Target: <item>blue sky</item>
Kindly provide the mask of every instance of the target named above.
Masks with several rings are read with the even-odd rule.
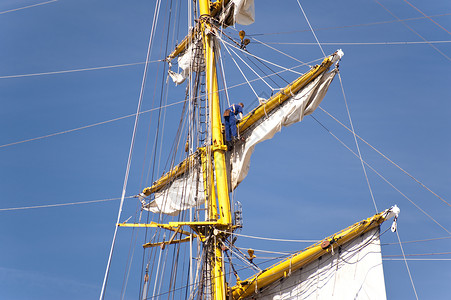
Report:
[[[1,108],[0,173],[2,196],[0,209],[70,203],[117,198],[121,195],[134,118],[126,118],[100,125],[23,143],[10,144],[70,130],[129,115],[136,111],[155,1],[60,1],[2,0],[0,4],[0,90]],[[451,45],[451,3],[447,1],[368,1],[347,0],[339,2],[301,1],[326,55],[341,47],[345,54],[340,65],[341,78],[356,133],[449,203],[451,196],[450,88]],[[373,214],[375,210],[360,162],[310,116],[301,123],[286,128],[272,140],[260,144],[253,155],[250,172],[233,196],[243,204],[244,224],[241,234],[288,239],[321,239]],[[0,210],[0,299],[96,299],[99,295],[120,201],[113,200],[89,204],[17,210]],[[394,186],[431,217],[426,215],[372,171],[366,170],[379,212],[395,204],[401,208],[398,229],[402,241],[448,238],[433,241],[404,244],[405,254],[451,253],[451,236],[431,219],[451,231],[450,207],[364,144],[359,143],[363,158]],[[243,29],[250,35],[305,62],[321,59],[322,54],[296,1],[257,1],[256,6],[256,23]],[[451,255],[409,256],[408,263],[416,290],[420,299],[448,298],[447,284],[451,281]],[[386,287],[388,299],[416,299],[403,260],[388,260],[387,255],[401,255],[396,235],[388,231],[382,238]],[[141,117],[126,196],[136,195],[145,185],[153,136],[147,137],[148,120],[158,115],[147,113]],[[132,230],[120,229],[106,298],[119,299]],[[349,122],[338,76],[334,81],[321,107],[348,126]],[[143,111],[158,106],[153,94],[160,88],[163,63],[151,63],[143,101]],[[318,109],[313,116],[354,151],[356,147],[353,136],[322,111]],[[239,246],[267,250],[294,251],[309,246],[304,244],[262,242],[242,238]],[[250,52],[287,67],[300,64],[253,41],[247,48]],[[169,147],[178,124],[182,104],[167,107],[164,146]],[[138,240],[127,298],[136,298],[143,240]],[[247,113],[255,102],[255,96],[247,86],[230,89],[232,101],[245,103]],[[245,82],[231,60],[225,57],[228,86]],[[167,104],[184,100],[184,86],[176,88],[171,84]],[[150,60],[162,59],[165,48],[159,33]],[[126,199],[122,220],[135,215],[138,203]],[[183,11],[175,31],[179,42],[186,33],[186,15]],[[41,73],[122,65],[133,65],[96,70],[50,74]],[[264,97],[272,92],[262,82],[256,82],[253,87]],[[167,156],[163,155],[155,174],[163,173]],[[160,30],[165,27],[163,17],[168,15],[165,2],[162,6]],[[433,19],[441,28],[412,7],[410,3]],[[172,51],[175,41],[168,43],[168,51]],[[256,78],[250,71],[246,71],[249,78]],[[427,44],[419,35],[434,44]]]

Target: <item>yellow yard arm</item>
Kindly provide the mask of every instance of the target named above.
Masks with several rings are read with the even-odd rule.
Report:
[[[284,277],[289,273],[297,270],[325,254],[342,245],[354,239],[364,233],[378,226],[391,217],[399,215],[399,207],[395,206],[367,219],[361,221],[309,247],[302,251],[295,254],[281,262],[276,264],[260,273],[243,281],[239,281],[232,289],[232,299],[243,299],[255,293],[256,288],[261,289]]]
[[[343,54],[340,49],[338,51],[324,59],[321,65],[316,65],[308,72],[301,76],[269,99],[264,103],[260,105],[242,119],[237,125],[237,128],[241,134],[248,128],[277,107],[281,105],[308,84],[329,69],[331,65],[340,59]]]

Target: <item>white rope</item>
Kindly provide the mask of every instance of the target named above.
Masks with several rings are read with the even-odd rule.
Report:
[[[347,100],[344,89],[340,73],[338,71],[338,75],[343,95],[347,113],[349,120],[354,139],[359,157],[363,170],[365,177],[369,190],[375,209],[376,213],[378,212],[377,206],[374,197],[370,182],[366,171],[365,164],[364,165],[358,142],[356,136],[353,124],[348,105]]]
[[[428,44],[434,49],[438,52],[444,57],[448,60],[451,61],[451,58],[441,51],[436,47],[428,41],[421,35],[416,31],[404,22],[399,20],[401,19],[399,18],[378,1],[377,0],[373,0],[377,3],[391,15],[402,23],[402,24]]]
[[[4,208],[1,208],[0,211],[8,211],[23,210],[32,209],[45,208],[56,207],[67,206],[76,205],[87,204],[105,202],[109,201],[113,201],[121,199],[122,198],[111,198],[109,199],[95,200],[78,202],[66,203],[53,204],[45,205],[30,206],[24,207]],[[125,198],[132,198],[135,196],[129,196]]]
[[[382,258],[382,260],[387,261],[451,261],[451,258],[445,258],[441,259],[429,258],[431,259],[425,258],[404,258],[406,259],[400,258]]]
[[[154,34],[158,18],[160,5],[160,0],[156,0],[154,15],[152,27],[147,50],[146,62],[142,79],[141,87],[135,120],[134,129],[133,128],[132,139],[130,145],[129,156],[128,154],[127,164],[120,204],[116,223],[111,247],[107,265],[104,278],[100,295],[98,300],[103,300],[107,282],[110,267],[117,234],[118,226],[117,225],[120,221],[121,214],[125,196],[129,173],[131,164],[132,156],[136,134],[139,117],[139,112],[141,108],[148,66],[147,62],[149,61],[151,51],[153,43]]]
[[[398,230],[396,230],[396,232],[400,247],[407,270],[412,286],[413,290],[415,294],[416,299],[418,300],[418,297],[413,280],[411,274],[407,261],[405,255],[402,245],[399,235]]]
[[[231,252],[233,254],[240,260],[250,267],[256,270],[261,271],[261,269],[257,266],[254,264],[250,263],[248,259],[241,253],[232,248],[228,247],[228,248]]]
[[[250,38],[265,46],[281,54],[294,60],[303,64],[305,64],[304,62],[282,51],[269,45],[268,43],[265,43],[253,37]]]
[[[377,175],[388,184],[395,190],[412,204],[435,223],[449,234],[451,235],[451,232],[443,226],[425,211],[414,202],[397,188],[383,176],[370,165],[367,162],[363,161],[363,163],[367,166]],[[346,148],[355,156],[358,158],[360,157],[342,141],[323,125],[314,117],[310,115],[313,119],[319,123],[325,130],[339,142]]]
[[[291,69],[294,69],[292,68],[287,68],[272,62],[255,55],[240,48],[233,44],[226,41],[227,40],[222,40],[223,43],[228,45],[233,48],[245,54],[253,57],[267,63],[282,69],[286,71],[290,71],[291,72],[299,75],[303,75],[303,73],[297,72]],[[309,63],[306,63],[302,65],[306,65]]]
[[[47,138],[59,135],[81,130],[96,126],[105,124],[117,121],[123,119],[136,116],[136,114],[132,114],[124,116],[92,124],[76,128],[58,132],[46,135],[28,139],[10,143],[1,145],[0,144],[0,148],[2,148],[24,143],[33,141]],[[177,102],[176,102],[147,110],[139,112],[139,114],[149,113],[153,111],[183,103],[189,100],[182,100]],[[280,74],[303,66],[307,64],[302,63],[303,64],[292,67],[288,69],[277,72],[262,77],[266,78]],[[247,81],[242,83],[236,84],[229,87],[228,89],[231,89],[247,84]],[[313,63],[322,60],[322,58],[308,62],[307,65]],[[261,79],[253,79],[248,82],[254,82]],[[218,91],[225,91],[222,89]],[[302,74],[297,72],[295,73]]]
[[[227,51],[234,62],[236,66],[240,72],[251,89],[257,98],[258,100],[259,96],[258,95],[250,83],[246,76],[241,69],[236,61],[231,54],[228,48],[225,43],[223,43],[224,47]]]
[[[64,134],[89,128],[113,122],[131,117],[137,116],[137,114],[136,113],[128,115],[96,123],[72,129],[46,135],[15,142],[10,143],[2,145],[0,145],[0,148],[11,146],[28,142],[42,139],[55,136]],[[168,107],[183,103],[187,101],[187,100],[177,102],[173,103],[159,107],[139,112],[139,116],[141,114],[148,113],[152,111],[160,109],[164,107]]]
[[[451,41],[447,40],[442,40],[444,41],[406,41],[384,42],[322,42],[322,45],[399,45],[420,44],[432,44],[451,43]],[[317,45],[316,43],[306,42],[268,42],[265,44],[288,45]]]
[[[257,249],[252,248],[252,250],[254,250],[256,252],[268,253],[273,254],[290,255],[293,253],[282,252],[272,251]],[[250,248],[242,248],[242,247],[238,249],[242,250],[246,250],[246,251]]]
[[[380,25],[399,22],[404,21],[409,21],[433,18],[447,16],[451,15],[451,13],[444,13],[446,14],[429,15],[431,16],[421,17],[410,18],[395,20],[383,21],[367,23],[359,24],[347,25],[330,27],[316,28],[313,30],[318,31],[338,29],[344,29],[356,27],[371,26],[376,25]],[[306,29],[302,30],[295,30],[282,32],[264,33],[255,33],[248,36],[266,36],[270,35],[289,34],[297,33],[302,32],[307,32],[311,30],[309,29]],[[314,43],[315,46],[318,43]],[[323,45],[326,43],[322,43]]]
[[[99,70],[106,69],[123,67],[139,65],[145,64],[147,62],[137,62],[135,63],[120,64],[114,65],[95,67],[85,68],[75,69],[65,70],[46,72],[34,73],[24,74],[12,75],[8,75],[0,76],[0,80],[1,79],[20,78],[25,77],[39,76],[46,75],[50,75],[61,74],[79,72],[86,71]],[[149,61],[148,64],[158,62],[162,62],[162,60],[157,60],[153,61]]]
[[[57,0],[50,0],[52,1],[48,1],[36,4],[23,7],[9,10],[7,11],[0,12],[0,14],[3,14],[16,11],[25,9],[34,7],[43,5],[59,1]]]
[[[356,134],[356,137],[366,144],[380,155],[385,159],[396,167],[412,179],[439,199],[449,206],[451,206],[451,204],[434,192],[424,184],[398,165],[385,155],[361,137],[360,136]],[[322,111],[328,115],[338,123],[346,129],[351,132],[353,132],[351,130],[336,118],[333,116],[328,112],[321,107],[319,107]]]
[[[297,4],[298,3],[301,10],[309,26],[311,31],[314,36],[317,43],[322,52],[324,57],[326,57],[325,53],[315,33],[305,13],[299,1],[300,0],[297,0]]]
[[[263,237],[259,237],[246,235],[234,233],[232,234],[235,235],[243,237],[256,239],[263,240],[275,241],[284,242],[292,242],[311,243],[315,243],[319,241],[317,240],[295,240],[281,239],[269,238]],[[227,233],[226,231],[222,231],[220,232]]]
[[[229,98],[228,92],[226,79],[225,75],[225,71],[223,63],[223,59],[222,56],[221,51],[218,51],[219,55],[219,57],[221,68],[221,72],[223,80],[224,89],[226,97],[226,98],[228,105],[227,107],[230,107],[231,105]],[[222,42],[222,38],[220,37],[219,38]],[[222,30],[221,33],[220,31],[221,35],[222,35]]]
[[[273,91],[275,90],[272,86],[265,81],[264,78],[263,78],[250,66],[232,49],[229,49],[248,67],[260,80],[261,80]]]

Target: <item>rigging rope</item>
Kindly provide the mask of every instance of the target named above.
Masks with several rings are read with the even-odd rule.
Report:
[[[46,135],[33,138],[1,145],[0,144],[0,148],[8,147],[11,146],[24,143],[42,139],[55,136],[73,132],[105,124],[117,121],[128,118],[147,113],[164,108],[172,106],[186,102],[188,100],[185,100],[181,101],[165,105],[161,107],[158,107],[132,114],[112,119],[96,123],[91,124],[76,128],[58,132]]]
[[[319,241],[317,240],[297,240],[279,239],[273,238],[259,237],[247,235],[240,234],[234,233],[232,234],[234,235],[249,238],[264,240],[274,241],[285,242],[292,242],[311,243],[315,243]],[[218,230],[218,231],[223,233],[227,233],[229,232]]]
[[[410,41],[392,42],[324,42],[321,44],[326,45],[400,45],[421,44],[432,44],[451,43],[451,41],[449,40],[445,40],[441,41],[414,41],[408,42]],[[286,45],[316,45],[316,43],[300,42],[267,42],[267,44]]]
[[[332,27],[315,28],[314,30],[317,31],[327,30],[340,29],[367,26],[386,24],[399,22],[406,21],[419,20],[427,18],[447,16],[451,15],[451,13],[444,13],[446,14],[441,14],[422,17],[410,18],[394,20],[374,22],[368,23],[349,25],[336,26]],[[265,36],[269,35],[288,34],[296,33],[301,32],[309,32],[312,30],[308,29],[303,29],[305,30],[296,30],[283,32],[263,33],[248,34],[249,37],[254,36]],[[326,43],[322,43],[323,45]]]
[[[224,40],[221,40],[223,44],[226,44],[235,49],[247,55],[249,55],[255,58],[270,64],[280,68],[286,71],[289,71],[298,75],[303,75],[303,73],[297,72],[291,69],[294,69],[292,68],[287,68],[272,62],[264,59],[242,49],[241,49],[235,45],[232,44]],[[306,63],[302,65],[308,65],[308,63]],[[319,59],[317,60],[321,60],[323,59]]]
[[[308,24],[310,29],[316,40],[318,45],[322,52],[324,57],[326,57],[326,55],[316,35],[306,15],[303,9],[299,0],[297,0],[297,4],[298,3],[301,10]]]
[[[424,41],[426,42],[433,48],[438,52],[444,57],[448,60],[451,61],[451,58],[441,51],[431,43],[428,41],[421,35],[408,25],[404,22],[402,21],[400,22]],[[394,13],[389,10],[382,4],[377,0],[373,0],[377,3],[385,10],[391,15],[398,20],[400,20]]]
[[[369,180],[363,160],[358,142],[356,136],[352,120],[350,113],[346,96],[344,89],[340,72],[338,72],[338,75],[342,92],[345,104],[348,117],[352,131],[357,150],[362,167],[369,190],[371,197],[376,213],[378,212],[378,211],[374,196]]]
[[[3,14],[16,11],[25,9],[30,8],[47,4],[59,1],[57,0],[50,0],[52,1],[48,1],[39,3],[32,5],[27,6],[18,8],[5,11],[1,12],[0,13],[1,14]]]
[[[435,21],[430,17],[425,14],[420,10],[416,7],[412,5],[409,1],[405,0],[402,0],[405,2],[413,8],[419,12],[426,18],[427,18],[439,27],[445,31],[449,34],[451,35],[451,32],[450,32],[442,26]]]
[[[107,199],[96,200],[77,202],[68,203],[52,204],[44,205],[30,206],[24,207],[4,208],[0,208],[0,211],[7,211],[22,210],[31,209],[44,208],[57,207],[75,205],[87,204],[105,202],[109,201],[113,201],[121,199],[122,198],[111,198]],[[127,196],[129,197],[124,197],[127,198],[134,198],[134,196]]]
[[[121,200],[118,212],[117,221],[115,227],[111,248],[106,269],[99,300],[103,300],[110,268],[112,257],[113,252],[118,229],[118,224],[121,216],[126,190],[132,157],[137,128],[144,90],[148,67],[149,64],[146,63],[143,74],[139,98],[135,120],[129,152],[124,180],[122,193]],[[149,40],[146,58],[147,63],[149,60],[152,47],[154,35],[158,18],[159,11],[160,5],[160,0],[157,0],[155,6],[154,17],[153,19],[151,32]]]
[[[232,49],[231,50],[245,65],[261,80],[273,91],[276,90],[263,79],[265,78],[263,78],[250,66]]]
[[[447,236],[449,237],[444,237],[428,239],[418,240],[410,241],[406,241],[402,243],[404,244],[410,243],[423,242],[432,241],[446,239],[451,239],[451,236]],[[385,244],[381,244],[381,246],[392,245],[398,245],[398,243],[383,243]]]
[[[372,171],[388,184],[406,199],[418,209],[435,223],[449,234],[451,235],[451,232],[443,226],[431,216],[408,197],[398,189],[390,182],[365,161],[363,161]],[[317,123],[331,135],[346,148],[355,156],[358,158],[360,157],[342,141],[336,136],[326,127],[318,120],[312,115],[310,115]]]
[[[51,75],[69,73],[79,72],[86,71],[99,70],[115,68],[132,66],[146,64],[146,62],[138,62],[134,63],[120,64],[114,65],[95,67],[86,68],[74,69],[66,70],[54,71],[46,72],[34,73],[24,74],[12,75],[8,75],[0,76],[0,79],[18,78],[27,77],[38,76],[47,75]],[[163,62],[163,60],[153,60],[155,61],[151,61],[147,62],[147,64],[159,62]]]
[[[356,134],[357,139],[358,138],[366,144],[384,158],[411,178],[419,184],[424,188],[430,192],[435,196],[446,204],[451,207],[451,204],[434,192],[421,182],[412,175],[406,171],[393,161],[370,144],[365,140],[363,138]],[[353,132],[349,128],[328,112],[321,107],[319,107],[322,111],[328,115],[338,123],[346,129],[351,132]]]
[[[224,47],[227,51],[241,74],[244,78],[251,89],[257,98],[258,100],[259,96],[258,95],[252,86],[242,70],[241,69],[236,61],[231,54],[228,48],[225,43],[223,43]]]
[[[399,242],[400,247],[407,270],[411,283],[413,290],[415,294],[416,299],[418,300],[418,297],[413,280],[411,274],[407,261],[405,255],[402,245],[399,235],[399,234],[398,230],[396,230],[396,234]]]

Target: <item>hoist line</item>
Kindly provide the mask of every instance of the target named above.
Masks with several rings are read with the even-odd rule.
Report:
[[[255,40],[261,44],[279,53],[303,64],[305,64],[305,63],[289,55],[282,51],[268,45],[256,39],[251,37],[251,39]],[[255,59],[266,67],[272,72],[279,77],[288,84],[289,82],[287,81],[275,72],[270,68],[261,60],[257,57],[254,57]],[[231,37],[224,32],[225,31],[220,29],[222,28],[217,27],[216,28],[220,33],[228,38],[238,46],[240,45]],[[265,76],[261,78],[265,78],[267,77],[274,82],[269,76]],[[253,62],[252,61],[249,57],[247,57],[249,61]],[[231,28],[237,32],[238,30],[234,28]],[[247,49],[245,53],[250,53]],[[222,38],[220,35],[220,40],[222,40]],[[253,61],[254,65],[257,65],[254,63]],[[266,75],[263,71],[262,72]]]
[[[321,44],[318,39],[308,19],[308,18],[305,13],[303,8],[302,7],[301,2],[300,4],[299,0],[296,0],[297,2],[298,3],[303,15],[304,15],[305,19],[306,20],[311,31],[314,36],[317,43],[320,49],[323,54],[324,57],[326,57],[326,55],[321,45]]]
[[[407,175],[421,186],[427,190],[435,196],[446,204],[451,207],[451,204],[434,192],[421,182],[412,175],[398,165],[389,158],[374,147],[361,137],[360,136],[356,134],[356,137],[366,144],[384,158],[400,170]],[[320,106],[319,107],[320,109],[330,117],[333,119],[343,127],[352,133],[351,129],[350,129],[336,118],[329,113]]]
[[[150,65],[146,63],[144,69],[142,79],[140,92],[136,115],[134,125],[127,163],[122,192],[120,204],[112,242],[111,247],[104,278],[100,295],[98,300],[103,300],[105,292],[114,248],[117,235],[118,228],[118,224],[120,221],[121,214],[125,196],[129,173],[131,165],[132,156],[136,134],[139,117],[143,96],[145,83],[147,75],[148,65]],[[157,0],[155,4],[154,18],[153,19],[151,33],[149,39],[147,52],[146,59],[147,63],[149,60],[152,47],[154,35],[158,18],[160,5],[160,0]]]
[[[406,258],[402,244],[400,239],[398,230],[396,230],[396,234],[398,239],[400,248],[402,253],[403,259],[405,263],[406,267],[410,280],[415,296],[417,300],[418,300],[418,296],[416,290],[411,274]]]
[[[299,75],[303,75],[303,73],[297,72],[293,70],[295,68],[287,68],[267,60],[257,56],[238,47],[237,46],[230,43],[223,39],[221,41],[224,45],[226,44],[235,49],[247,55],[248,55],[272,65],[282,69],[286,71],[289,71],[295,74]],[[305,63],[298,66],[304,66],[302,65],[308,66],[309,63]],[[313,61],[323,60],[323,58],[319,58],[321,59],[319,59]]]
[[[426,18],[433,22],[435,24],[439,27],[445,31],[449,34],[451,35],[451,32],[446,29],[435,21],[429,16],[428,16],[419,9],[413,5],[408,1],[406,0],[402,0],[405,2],[420,13]]]
[[[30,8],[47,4],[59,1],[57,0],[50,0],[52,1],[48,1],[35,4],[23,7],[18,8],[5,11],[0,12],[0,14],[4,14],[6,13],[13,12],[25,9]]]
[[[425,215],[429,218],[440,227],[444,230],[451,236],[451,232],[443,226],[425,211],[398,189],[390,182],[370,165],[365,161],[363,161],[365,165],[366,165],[377,175],[388,184],[395,190],[412,204]],[[355,156],[358,158],[360,157],[349,147],[335,135],[323,124],[312,115],[310,115],[315,121],[333,137],[346,148]]]
[[[272,90],[275,90],[272,86],[267,83],[255,70],[240,57],[233,49],[231,49],[232,53],[234,53],[248,68],[261,80]]]
[[[402,21],[400,22],[412,32],[414,33],[424,41],[427,43],[434,49],[438,52],[449,61],[451,61],[451,58],[444,53],[427,40],[421,35],[416,31],[404,22]],[[382,4],[377,0],[373,0],[378,4],[391,15],[398,20],[400,20],[394,13],[389,10]]]
[[[225,43],[221,40],[223,43],[224,47],[227,51],[235,64],[238,69],[245,80],[246,82],[249,86],[253,92],[254,94],[257,98],[257,100],[259,96],[258,95],[252,86],[244,73],[234,58],[231,54],[228,48]]]
[[[343,96],[350,125],[354,139],[356,147],[359,157],[363,171],[371,197],[376,213],[378,212],[378,208],[377,207],[372,189],[366,170],[365,165],[363,162],[363,160],[362,156],[358,142],[350,113],[348,103],[344,89],[342,80],[340,72],[338,72],[338,75],[342,92]]]

